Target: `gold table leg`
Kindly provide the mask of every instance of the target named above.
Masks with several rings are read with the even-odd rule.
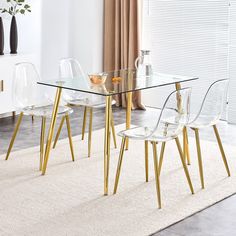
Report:
[[[126,116],[126,129],[129,129],[131,125],[131,118],[132,102],[132,92],[128,92],[127,95],[127,101]],[[129,144],[129,140],[127,137],[126,146],[126,150],[128,150]]]
[[[187,129],[186,126],[183,130],[183,153],[186,161],[187,158],[187,162],[189,166],[190,164],[190,156],[189,152],[188,137]],[[180,112],[182,109],[182,104],[181,97],[178,96],[178,93],[177,96],[177,100],[178,104],[177,105]],[[176,90],[180,90],[181,88],[181,84],[179,83],[177,83],[175,84]]]
[[[113,137],[114,147],[117,148],[116,135],[115,129],[114,118],[113,112],[112,111],[111,120],[112,133]]]
[[[111,126],[111,112],[112,96],[106,96],[106,104],[105,121],[105,125],[104,150],[104,195],[108,195],[108,190],[109,174],[109,170],[110,152],[110,144]]]
[[[62,88],[57,88],[57,90],[54,103],[52,115],[51,120],[51,122],[48,134],[47,142],[45,151],[44,160],[43,166],[42,175],[45,175],[47,167],[47,165],[51,149],[51,147],[53,136],[54,131],[56,122],[57,114],[59,106],[61,94],[62,92]]]
[[[90,108],[89,109],[90,116],[89,121],[89,126],[88,141],[88,157],[92,156],[91,155],[91,146],[92,132],[93,115],[93,109],[92,107]]]

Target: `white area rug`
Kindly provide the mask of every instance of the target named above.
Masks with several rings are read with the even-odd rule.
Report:
[[[4,156],[0,157],[0,235],[43,235],[58,236],[62,235],[77,236],[103,236],[149,235],[194,213],[236,192],[236,147],[224,146],[229,161],[232,177],[228,178],[216,143],[202,141],[202,151],[203,155],[206,189],[201,191],[197,163],[197,159],[194,140],[190,139],[192,164],[189,168],[196,194],[191,196],[174,142],[168,143],[161,176],[161,182],[163,209],[157,209],[156,191],[154,179],[152,151],[150,147],[150,182],[145,184],[144,155],[144,143],[134,141],[130,143],[130,150],[125,153],[119,186],[117,195],[112,195],[115,173],[119,150],[112,149],[111,156],[109,194],[108,198],[103,196],[103,130],[93,132],[93,154],[91,158],[87,158],[87,143],[81,141],[79,136],[74,138],[74,146],[76,154],[76,162],[71,162],[68,140],[63,140],[58,143],[57,149],[53,151],[50,159],[46,176],[41,176],[38,170],[39,148],[37,147],[15,152],[10,157],[9,161],[4,161]],[[121,130],[125,125],[116,127]]]

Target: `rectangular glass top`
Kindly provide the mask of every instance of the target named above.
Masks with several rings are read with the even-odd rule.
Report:
[[[186,82],[198,79],[197,77],[184,76],[180,75],[174,75],[158,73],[155,73],[151,76],[138,76],[135,70],[120,70],[117,71],[102,73],[103,79],[107,78],[104,83],[99,85],[93,83],[99,82],[97,75],[89,75],[88,78],[82,78],[77,77],[71,78],[63,78],[45,81],[38,81],[38,84],[54,87],[66,89],[87,93],[95,94],[104,96],[108,96],[131,92],[169,85]]]

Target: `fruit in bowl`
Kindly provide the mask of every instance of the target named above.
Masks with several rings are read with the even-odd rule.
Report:
[[[109,74],[103,73],[99,73],[97,74],[90,74],[88,75],[92,84],[96,85],[100,85],[104,84],[107,78],[107,75]]]

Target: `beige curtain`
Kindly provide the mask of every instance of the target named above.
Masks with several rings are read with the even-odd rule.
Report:
[[[135,68],[134,64],[135,60],[138,57],[139,49],[139,0],[104,0],[104,65],[104,71],[118,70],[120,69]],[[133,101],[132,108],[134,109],[138,108],[141,109],[145,109],[141,102],[141,92],[133,92]],[[118,107],[119,106],[126,107],[126,95],[124,94],[116,97]]]

